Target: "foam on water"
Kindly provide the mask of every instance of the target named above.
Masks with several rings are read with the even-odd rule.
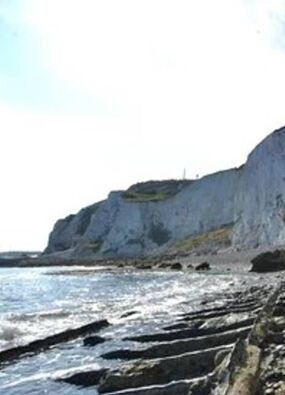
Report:
[[[72,312],[61,309],[51,310],[53,311],[35,313],[19,314],[12,314],[9,316],[9,320],[12,321],[18,322],[23,321],[34,321],[48,319],[60,319],[68,317],[72,314]]]

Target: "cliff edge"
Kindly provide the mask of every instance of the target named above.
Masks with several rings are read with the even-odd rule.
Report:
[[[44,254],[54,254],[64,257],[84,257],[109,258],[141,256],[170,249],[175,250],[215,250],[231,246],[245,249],[260,246],[278,245],[285,242],[285,128],[281,128],[271,134],[251,152],[245,164],[240,168],[223,171],[209,175],[197,180],[185,180],[151,181],[134,185],[126,191],[111,192],[106,200],[84,208],[76,214],[57,221],[50,235],[48,245]]]

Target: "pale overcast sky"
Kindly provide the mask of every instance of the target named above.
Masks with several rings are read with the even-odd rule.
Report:
[[[285,90],[285,1],[262,0],[0,0],[0,136],[1,150],[0,251],[12,249],[43,249],[47,242],[48,234],[57,219],[76,212],[82,207],[105,198],[110,190],[126,188],[133,183],[150,179],[181,178],[185,167],[189,178],[242,164],[250,150],[271,131],[285,124],[284,94]]]

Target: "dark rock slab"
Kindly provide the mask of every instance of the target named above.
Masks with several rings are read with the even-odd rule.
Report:
[[[260,301],[258,301],[254,300],[254,301],[244,303],[240,303],[236,302],[235,304],[229,303],[231,304],[225,304],[221,306],[209,308],[210,309],[205,309],[197,311],[193,311],[189,313],[184,313],[180,315],[183,317],[193,317],[193,319],[199,318],[201,316],[203,319],[208,317],[205,315],[209,313],[211,314],[217,312],[222,312],[226,311],[229,313],[234,312],[238,312],[239,309],[246,309],[251,310],[251,308],[254,309],[261,306]]]
[[[99,344],[103,343],[107,340],[99,336],[90,336],[85,338],[84,338],[83,342],[84,346],[95,346]]]
[[[251,326],[240,329],[208,336],[203,336],[188,340],[179,340],[166,343],[159,343],[159,345],[155,345],[146,349],[140,350],[132,350],[126,349],[109,352],[101,355],[102,358],[107,359],[121,359],[125,360],[140,359],[151,359],[167,357],[195,351],[196,353],[196,357],[199,358],[198,350],[203,354],[203,350],[216,347],[232,344],[239,338],[246,338],[251,328]]]
[[[207,375],[197,379],[189,380],[181,380],[165,384],[166,385],[156,385],[137,388],[133,388],[120,391],[112,392],[108,392],[108,395],[175,395],[173,394],[182,395],[208,395],[210,390],[209,381]]]
[[[206,320],[211,318],[220,317],[234,313],[236,314],[245,312],[256,311],[260,308],[260,304],[252,304],[254,305],[243,307],[230,307],[206,313],[197,313],[197,315],[188,315],[190,316],[185,315],[183,319],[183,321],[189,321],[198,319],[201,320]]]
[[[278,249],[272,252],[270,251],[257,255],[251,262],[252,264],[251,272],[256,272],[260,273],[265,272],[272,272],[285,270],[285,250],[278,250]]]
[[[163,330],[169,331],[173,330],[177,330],[189,328],[189,323],[183,322],[179,322],[181,323],[171,325],[163,328]],[[202,325],[204,321],[200,321],[193,327],[198,327]]]
[[[124,313],[120,316],[121,319],[125,318],[129,318],[128,317],[138,313],[138,311],[134,311],[136,310],[132,311],[128,311]]]
[[[230,324],[215,327],[203,328],[193,328],[175,331],[160,333],[146,335],[142,335],[129,337],[124,338],[123,340],[135,341],[140,342],[153,342],[158,341],[158,342],[175,340],[180,339],[192,338],[196,337],[203,336],[220,333],[252,325],[254,321],[254,317],[250,317]]]
[[[99,393],[103,393],[122,390],[128,388],[135,388],[153,385],[170,383],[169,381],[176,381],[184,379],[188,379],[198,377],[206,374],[212,371],[215,366],[215,359],[216,353],[222,350],[230,350],[230,346],[225,346],[223,347],[215,348],[196,353],[196,352],[184,354],[178,356],[159,359],[126,364],[111,372],[107,373],[106,377],[101,380],[99,387]]]
[[[98,385],[101,379],[106,376],[107,370],[108,369],[100,369],[102,370],[92,371],[80,372],[64,378],[58,380],[58,381],[62,381],[67,383],[72,384],[83,387],[93,386]]]
[[[21,357],[26,354],[34,354],[48,349],[52,347],[61,343],[67,342],[88,334],[96,332],[110,325],[107,320],[99,320],[91,323],[74,329],[70,329],[45,338],[34,341],[26,345],[17,347],[0,352],[0,364],[10,361],[14,360]]]

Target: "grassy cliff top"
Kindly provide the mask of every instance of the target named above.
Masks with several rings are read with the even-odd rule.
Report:
[[[191,180],[165,180],[161,181],[150,181],[138,183],[133,185],[124,192],[123,191],[122,197],[126,200],[132,202],[157,202],[162,201],[174,196],[184,188],[189,185],[194,181]]]

